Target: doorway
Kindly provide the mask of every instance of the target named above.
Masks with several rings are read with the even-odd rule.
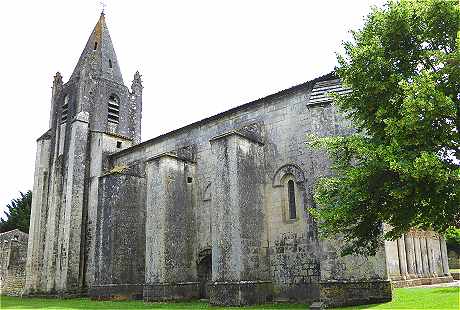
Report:
[[[200,253],[199,258],[198,266],[197,267],[197,271],[198,279],[200,283],[200,299],[208,299],[209,297],[208,290],[208,286],[211,282],[212,278],[212,261],[211,250],[205,250]]]

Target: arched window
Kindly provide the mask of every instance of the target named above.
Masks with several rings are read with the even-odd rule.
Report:
[[[295,191],[295,187],[294,182],[293,180],[289,180],[287,186],[288,184],[288,199],[289,215],[289,219],[296,219],[296,210]]]
[[[109,68],[112,68],[112,62],[110,58],[109,61]]]
[[[108,105],[108,121],[112,123],[118,124],[119,122],[119,99],[116,95],[112,94],[109,98]]]
[[[97,44],[98,46],[97,40],[94,44],[94,46],[93,50],[96,50],[97,48]]]
[[[61,120],[62,123],[65,123],[67,121],[68,113],[69,96],[67,95],[65,95],[62,107]]]

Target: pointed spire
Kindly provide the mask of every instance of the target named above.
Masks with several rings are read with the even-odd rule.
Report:
[[[104,78],[118,83],[123,84],[123,79],[116,55],[107,26],[105,20],[105,13],[102,11],[98,21],[95,26],[80,57],[80,58],[72,74],[71,79],[80,76],[81,71],[85,68],[87,68]]]

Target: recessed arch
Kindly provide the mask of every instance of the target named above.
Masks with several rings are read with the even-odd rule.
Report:
[[[281,166],[275,173],[272,182],[273,187],[279,187],[284,185],[282,181],[282,180],[285,175],[292,175],[295,181],[298,185],[302,185],[304,184],[306,179],[302,170],[300,167],[294,164],[288,164]],[[298,186],[301,187],[303,186]]]

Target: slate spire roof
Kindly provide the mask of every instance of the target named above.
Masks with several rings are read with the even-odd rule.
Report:
[[[85,68],[91,67],[96,73],[98,75],[105,79],[111,80],[120,84],[124,84],[122,76],[116,55],[105,19],[105,14],[102,12],[99,19],[94,28],[79,59],[79,60],[72,74],[71,79],[80,76],[82,70]]]

